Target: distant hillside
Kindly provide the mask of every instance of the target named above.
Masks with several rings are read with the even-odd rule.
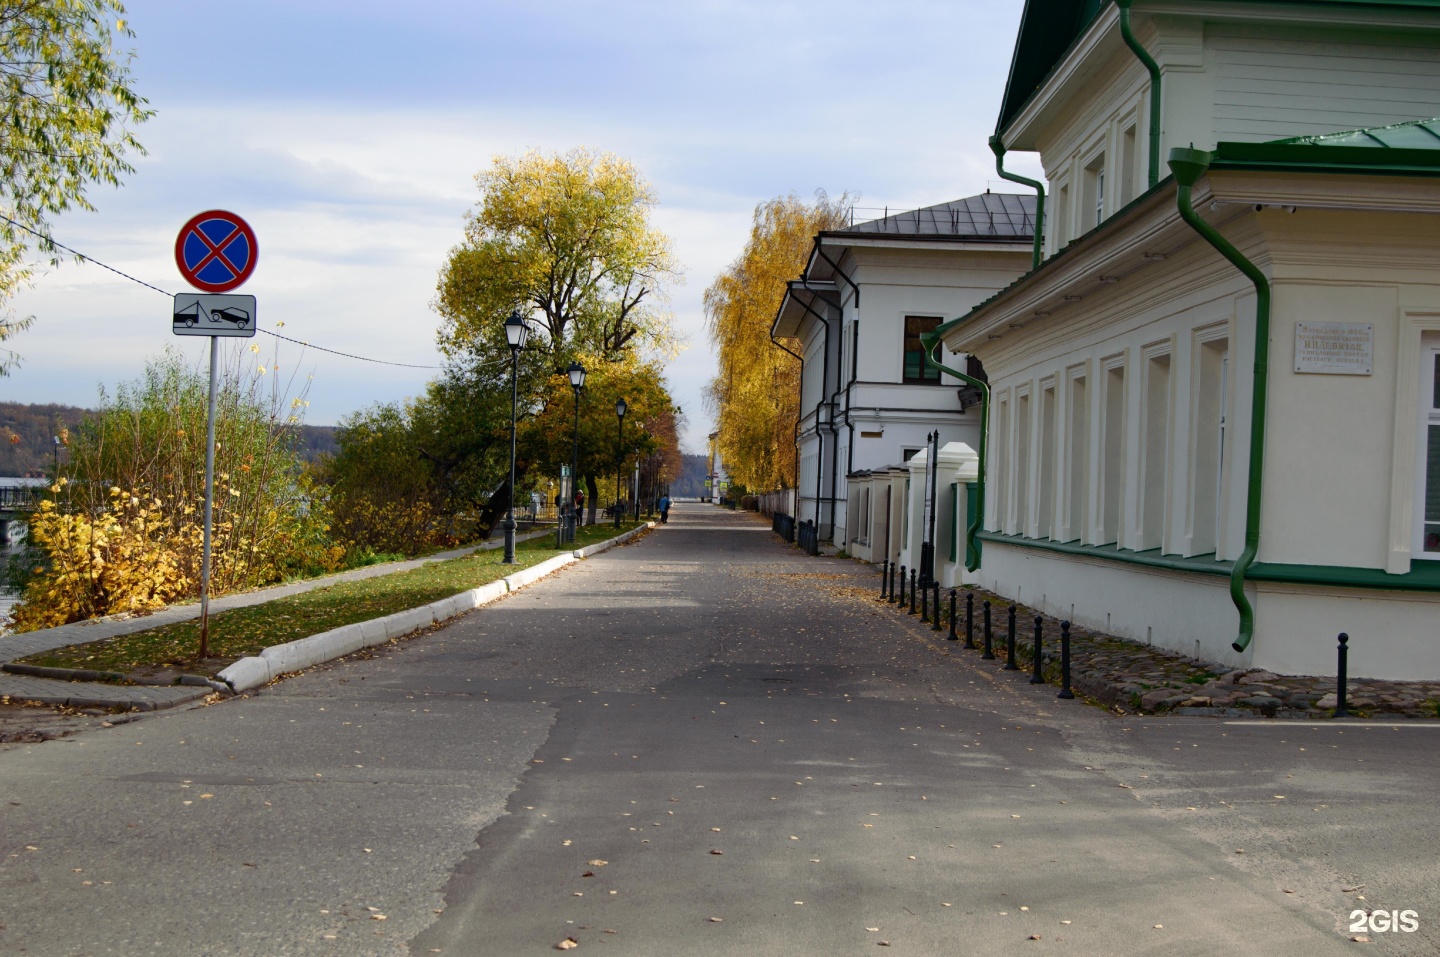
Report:
[[[74,429],[91,410],[65,405],[0,402],[0,476],[44,476],[52,470],[55,456],[54,438],[62,428]],[[300,454],[308,461],[314,461],[322,454],[336,451],[335,427],[302,425],[300,429]]]
[[[671,483],[670,493],[673,497],[682,498],[701,497],[704,493],[704,482],[707,472],[707,456],[695,454],[683,454],[684,469],[682,475]]]

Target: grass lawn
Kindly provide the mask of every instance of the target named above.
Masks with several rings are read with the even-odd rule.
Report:
[[[80,668],[149,676],[181,672],[214,674],[239,658],[256,655],[263,649],[339,627],[415,608],[497,580],[558,555],[552,534],[516,544],[516,565],[502,565],[503,549],[489,550],[388,575],[332,585],[258,605],[219,612],[210,617],[209,658],[198,661],[199,618],[110,639],[55,649],[21,659],[26,664],[50,667]],[[618,534],[612,524],[604,523],[578,528],[575,543],[563,552],[602,542]],[[635,523],[624,522],[620,532],[635,527]]]

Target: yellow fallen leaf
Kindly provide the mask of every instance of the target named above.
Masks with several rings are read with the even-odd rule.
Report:
[[[573,939],[567,937],[555,945],[555,949],[562,950],[567,950],[575,948],[579,946],[578,942]]]
[[[587,862],[587,865],[597,867],[601,866],[605,866],[609,863],[602,859],[593,859]]]

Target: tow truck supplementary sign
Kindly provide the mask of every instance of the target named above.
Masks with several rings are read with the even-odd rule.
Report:
[[[210,210],[193,216],[178,233],[175,248],[175,261],[185,280],[197,289],[209,293],[223,293],[235,289],[245,282],[253,272],[258,259],[258,246],[254,232],[246,222],[236,214],[222,210]]]
[[[194,293],[175,294],[172,332],[178,336],[251,337],[255,336],[256,297],[248,295],[217,295]]]

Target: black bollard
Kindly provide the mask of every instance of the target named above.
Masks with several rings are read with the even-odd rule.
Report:
[[[1016,607],[1012,604],[1008,611],[1007,634],[1007,658],[1003,670],[1019,670],[1016,661],[1016,635],[1017,613]]]
[[[920,585],[921,591],[921,607],[920,616],[922,622],[929,622],[929,607],[930,585],[928,582],[922,581]]]
[[[888,600],[887,588],[888,580],[888,570],[889,562],[887,560],[882,563],[882,572],[880,598],[883,600]]]
[[[910,571],[910,598],[908,614],[915,615],[917,611],[917,598],[916,593],[918,585],[918,570],[912,568]]]
[[[1046,683],[1043,674],[1042,649],[1043,625],[1043,616],[1037,615],[1034,620],[1035,627],[1034,636],[1033,661],[1033,673],[1030,679],[1030,684],[1041,684]]]
[[[966,607],[966,622],[965,647],[972,650],[976,648],[973,635],[974,631],[974,595],[973,590],[967,590]]]
[[[954,641],[958,640],[957,629],[957,591],[953,587],[950,591],[949,616],[949,629],[948,640]]]
[[[1061,620],[1061,666],[1062,688],[1056,698],[1069,700],[1075,697],[1071,689],[1071,637],[1070,633],[1071,623],[1067,620]]]
[[[899,578],[900,580],[899,603],[903,612],[905,601],[906,577],[906,569],[904,565],[901,565]]]
[[[889,563],[889,586],[887,600],[890,603],[896,603],[896,596],[895,577],[898,564],[892,561]]]
[[[1348,665],[1348,633],[1340,633],[1338,637],[1337,689],[1336,694],[1336,707],[1333,713],[1333,717],[1347,717],[1351,716],[1346,706],[1346,692]]]
[[[983,605],[983,651],[981,656],[983,660],[994,660],[991,625],[991,606],[989,600],[984,600]]]
[[[933,584],[934,592],[934,598],[932,624],[931,631],[937,631],[941,630],[941,598],[940,596],[941,586],[938,581]]]

